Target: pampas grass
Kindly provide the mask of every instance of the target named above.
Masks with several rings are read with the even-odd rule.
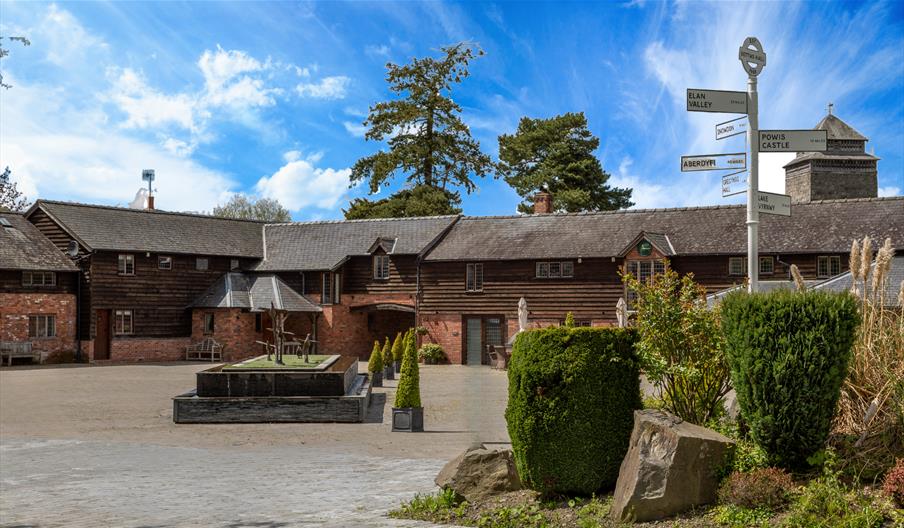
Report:
[[[790,272],[796,287],[799,292],[806,292],[806,285],[802,276],[799,271],[798,267],[793,264],[790,267]]]

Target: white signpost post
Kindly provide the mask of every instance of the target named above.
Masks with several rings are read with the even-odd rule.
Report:
[[[758,191],[757,204],[758,211],[768,214],[787,216],[791,217],[791,196]]]
[[[758,236],[759,210],[757,205],[758,181],[758,155],[759,151],[758,132],[758,108],[757,77],[762,71],[766,63],[766,55],[760,42],[756,37],[747,37],[739,49],[738,57],[748,76],[748,137],[751,159],[747,190],[748,261],[749,292],[758,292],[758,273],[759,269],[758,246]]]
[[[739,153],[703,155],[685,156],[681,156],[681,171],[685,172],[738,169],[746,169],[746,152]]]
[[[827,151],[827,130],[759,130],[759,144],[760,152],[802,152]]]

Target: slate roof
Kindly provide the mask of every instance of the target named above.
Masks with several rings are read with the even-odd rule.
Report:
[[[272,274],[245,274],[237,272],[228,272],[221,277],[201,295],[194,300],[190,306],[196,308],[239,308],[248,309],[253,312],[268,311],[271,306],[271,301],[274,308],[294,312],[321,312],[322,308],[295,291],[278,277]]]
[[[898,254],[892,260],[887,281],[885,282],[884,295],[886,306],[900,306],[898,299],[898,295],[904,281],[904,254]],[[852,274],[848,271],[837,276],[815,285],[812,289],[838,292],[851,290],[852,282]],[[871,268],[870,278],[875,268],[875,261]],[[862,283],[858,283],[858,288],[863,288]]]
[[[746,207],[742,205],[666,209],[626,210],[609,212],[461,218],[426,257],[426,261],[461,260],[531,260],[552,257],[616,257],[641,232],[665,234],[677,255],[741,254],[746,252]],[[792,217],[760,214],[760,253],[848,253],[852,239],[868,235],[875,239],[890,237],[898,249],[904,248],[904,197],[817,201],[804,204],[791,204]]]
[[[259,258],[263,255],[261,237],[263,222],[229,219],[196,214],[141,210],[125,208],[43,200],[38,200],[32,209],[41,208],[67,231],[90,250],[109,250],[164,253],[195,254]]]
[[[855,140],[868,141],[868,139],[852,127],[833,114],[828,114],[816,125],[815,130],[826,130],[828,140]]]
[[[865,152],[861,153],[856,153],[834,154],[830,152],[802,152],[782,167],[789,168],[802,162],[810,160],[831,160],[835,161],[840,160],[867,161],[877,161],[882,159],[874,155]]]
[[[56,271],[77,271],[78,269],[67,256],[48,239],[30,222],[22,215],[18,213],[0,213],[0,218],[5,219],[9,226],[0,226],[0,269],[15,270]]]
[[[395,240],[391,254],[419,254],[440,236],[458,217],[454,216],[436,216],[395,219],[378,219],[270,224],[265,227],[266,255],[264,260],[258,263],[255,269],[261,271],[294,270],[333,270],[350,256],[368,255],[378,238]]]

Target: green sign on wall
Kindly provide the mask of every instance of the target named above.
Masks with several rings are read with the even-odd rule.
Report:
[[[652,246],[650,242],[644,240],[639,243],[638,247],[638,251],[640,256],[647,256],[651,255],[652,251]]]

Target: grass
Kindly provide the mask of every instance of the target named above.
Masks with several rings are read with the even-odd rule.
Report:
[[[264,356],[247,362],[232,364],[226,368],[250,369],[257,368],[273,368],[277,369],[284,368],[312,368],[316,367],[331,356],[325,355],[308,355],[309,362],[304,362],[302,357],[286,355],[283,358],[284,365],[277,365],[273,359],[269,360]]]

